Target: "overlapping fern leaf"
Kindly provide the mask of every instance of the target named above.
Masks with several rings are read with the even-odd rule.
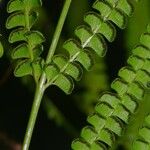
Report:
[[[131,4],[127,1],[129,0],[96,0],[96,1],[93,5],[93,9],[97,11],[92,11],[86,14],[84,18],[84,20],[86,24],[78,27],[75,31],[76,39],[71,39],[67,41],[63,44],[63,48],[67,51],[68,55],[68,57],[64,57],[63,55],[58,55],[53,57],[53,63],[47,64],[45,70],[47,77],[47,87],[52,84],[56,85],[60,88],[66,93],[68,94],[72,92],[73,87],[73,83],[72,78],[75,80],[80,80],[82,73],[82,69],[79,64],[81,64],[86,70],[90,69],[93,63],[92,55],[92,51],[96,53],[97,55],[101,57],[105,55],[107,48],[107,46],[105,40],[106,39],[111,42],[115,39],[116,31],[115,27],[113,23],[120,28],[124,28],[126,24],[128,16],[130,16],[131,15],[133,10]]]
[[[14,48],[12,52],[12,58],[18,60],[18,62],[14,72],[15,76],[20,77],[27,75],[33,75],[35,79],[35,81],[38,81],[40,75],[42,70],[43,61],[40,57],[41,52],[43,51],[43,47],[42,44],[45,40],[42,34],[38,31],[32,30],[32,28],[36,21],[38,17],[38,13],[37,8],[41,6],[41,0],[10,0],[7,7],[7,10],[10,15],[7,20],[6,25],[7,29],[12,29],[12,30],[9,36],[9,42],[12,43],[19,43],[19,45]]]
[[[73,140],[72,147],[75,150],[94,150],[107,149],[111,147],[114,143],[117,137],[122,135],[125,125],[128,124],[130,116],[135,112],[138,107],[138,103],[143,99],[144,93],[144,88],[148,88],[148,84],[150,80],[150,24],[147,29],[147,32],[142,35],[140,39],[140,44],[133,49],[133,54],[129,57],[127,66],[122,68],[118,73],[119,77],[111,84],[112,89],[116,91],[116,93],[104,93],[100,98],[98,103],[95,107],[95,112],[93,115],[89,116],[87,120],[91,125],[83,128],[81,132],[81,138],[74,141]]]
[[[134,141],[132,146],[132,150],[149,150],[150,148],[150,115],[148,115],[145,119],[143,126],[139,131],[139,137]]]

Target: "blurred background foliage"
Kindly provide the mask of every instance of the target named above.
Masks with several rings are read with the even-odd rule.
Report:
[[[86,124],[86,115],[93,113],[93,108],[97,101],[100,94],[105,91],[110,89],[110,83],[117,75],[118,69],[126,64],[126,59],[131,52],[130,50],[138,43],[139,35],[145,30],[150,18],[150,0],[144,0],[139,3],[136,8],[134,14],[130,20],[126,29],[122,31],[118,30],[117,33],[117,37],[113,44],[108,43],[108,51],[105,58],[98,58],[95,55],[95,64],[89,73],[85,71],[82,80],[76,84],[76,88],[71,95],[65,95],[61,90],[56,87],[52,87],[48,88],[43,98],[43,102],[40,109],[30,148],[32,150],[46,150],[50,149],[59,150],[66,150],[70,149],[70,144],[73,138],[78,137],[81,127]],[[6,12],[6,5],[9,0],[2,0],[0,3],[0,19],[1,17],[0,32],[2,35],[1,39],[4,45],[5,50],[5,54],[1,60],[0,58],[0,150],[13,150],[14,146],[11,145],[21,144],[23,139],[29,115],[32,103],[34,90],[34,84],[31,77],[17,78],[13,77],[13,64],[16,63],[12,61],[10,55],[12,49],[11,45],[9,45],[7,40],[9,32],[5,28],[5,21],[8,15]],[[46,56],[58,19],[60,13],[63,5],[64,0],[51,0],[49,1],[43,0],[43,6],[40,10],[40,17],[35,27],[37,29],[43,32],[46,38],[45,49],[43,56],[44,58]],[[83,24],[83,15],[89,10],[94,0],[73,0],[71,7],[60,38],[56,53],[59,53],[62,49],[61,44],[67,39],[74,36],[74,31],[77,26]],[[128,128],[126,133],[118,143],[114,149],[119,148],[130,148],[128,143],[132,141],[132,138],[136,136],[136,132],[139,126],[134,126],[132,122]],[[140,122],[147,112],[148,114],[149,108],[146,112],[144,107],[139,110],[140,111],[134,116],[133,121]],[[149,90],[145,97],[145,101],[148,101],[150,97]],[[139,118],[138,113],[141,114]]]

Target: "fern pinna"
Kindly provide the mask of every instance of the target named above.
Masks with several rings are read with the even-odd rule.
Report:
[[[95,107],[95,113],[87,118],[88,122],[93,126],[88,126],[82,129],[81,134],[81,139],[76,139],[72,144],[72,148],[75,150],[85,150],[106,149],[113,146],[116,137],[121,135],[123,131],[125,124],[128,124],[130,115],[134,113],[138,107],[138,103],[143,99],[144,92],[144,88],[148,88],[148,84],[150,80],[150,25],[149,25],[146,33],[143,34],[140,39],[140,45],[139,45],[133,49],[133,55],[129,57],[128,61],[128,66],[122,68],[118,73],[119,77],[111,84],[112,89],[116,90],[116,94],[110,93],[105,93],[100,97],[99,102]]]
[[[136,141],[134,141],[132,146],[132,150],[149,150],[150,148],[150,113],[149,115],[145,117],[145,120],[142,127],[139,129],[139,134],[138,136],[140,137],[136,137],[138,138],[134,140]]]
[[[40,55],[43,50],[42,42],[45,40],[42,34],[38,31],[33,30],[31,29],[38,17],[38,15],[37,8],[41,6],[41,1],[39,0],[10,0],[7,6],[7,9],[8,13],[11,13],[7,20],[6,25],[7,29],[13,29],[11,33],[10,32],[9,41],[10,43],[21,42],[18,46],[13,49],[12,54],[12,58],[15,59],[19,60],[17,64],[16,68],[14,72],[15,76],[20,77],[24,76],[25,75],[33,75],[36,82],[37,81],[38,81],[40,74],[41,74],[43,61],[40,57]]]
[[[125,27],[127,18],[129,16],[132,14],[132,7],[127,0],[119,0],[115,1],[109,0],[101,1],[98,0],[93,4],[93,8],[100,12],[100,14],[93,11],[86,14],[84,18],[86,25],[79,26],[75,31],[75,34],[78,39],[77,40],[73,39],[70,39],[63,44],[63,48],[68,52],[69,57],[65,57],[62,55],[57,55],[53,57],[53,65],[52,63],[48,64],[45,70],[47,77],[47,82],[48,80],[46,87],[47,87],[52,84],[56,85],[60,88],[66,93],[68,94],[72,92],[73,87],[73,83],[72,78],[76,80],[80,80],[82,74],[82,70],[79,65],[78,63],[80,63],[86,70],[90,69],[93,63],[93,61],[91,51],[91,50],[96,52],[95,53],[101,57],[105,55],[106,51],[107,48],[106,43],[103,37],[105,37],[108,41],[112,42],[115,38],[116,32],[116,30],[114,26],[111,22],[115,23],[118,27],[123,28]]]

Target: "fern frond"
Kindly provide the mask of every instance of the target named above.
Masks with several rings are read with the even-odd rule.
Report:
[[[145,119],[144,124],[143,122],[143,126],[140,130],[139,128],[139,137],[134,141],[132,146],[132,150],[143,150],[141,149],[145,150],[149,150],[150,148],[150,115],[148,115]]]
[[[92,126],[83,128],[81,132],[81,139],[76,139],[72,144],[72,148],[75,150],[84,150],[107,149],[113,145],[117,136],[121,136],[123,132],[125,124],[128,124],[130,116],[135,112],[138,107],[138,103],[143,99],[144,91],[145,88],[148,88],[148,84],[150,80],[150,26],[147,27],[147,32],[142,35],[140,39],[140,44],[133,49],[133,55],[129,57],[128,62],[128,66],[122,68],[118,73],[119,77],[111,84],[112,89],[116,91],[115,95],[110,93],[105,93],[100,97],[99,102],[95,107],[95,112],[93,115],[89,116],[87,120]]]
[[[10,0],[7,6],[7,10],[10,15],[7,20],[6,22],[6,26],[8,29],[12,29],[12,30],[9,36],[9,42],[12,43],[19,42],[19,45],[14,48],[12,52],[12,58],[18,60],[18,62],[14,72],[15,76],[20,77],[27,75],[33,75],[36,81],[37,81],[40,75],[36,73],[42,71],[43,63],[42,59],[40,57],[41,52],[42,54],[43,48],[42,44],[45,40],[44,36],[38,31],[31,30],[31,29],[35,23],[38,17],[38,13],[37,8],[39,8],[42,4],[41,0],[30,0],[32,1],[26,0]]]
[[[78,70],[78,67],[74,67],[76,66],[76,62],[80,64],[87,70],[89,70],[93,64],[92,51],[96,53],[98,56],[102,57],[106,54],[107,46],[104,37],[109,41],[111,42],[115,39],[116,31],[115,27],[113,23],[120,28],[124,28],[126,24],[127,20],[127,18],[131,15],[133,10],[131,4],[126,0],[95,0],[97,1],[93,4],[93,8],[98,12],[93,12],[95,11],[90,12],[85,15],[84,20],[86,24],[78,27],[75,31],[75,36],[76,34],[77,39],[71,39],[67,41],[63,44],[63,48],[67,51],[69,56],[66,58],[65,62],[61,63],[62,59],[62,56],[58,56],[57,57],[57,61],[59,57],[60,62],[55,63],[56,57],[54,56],[53,60],[54,66],[58,68],[58,73],[57,75],[53,77],[49,77],[49,74],[47,74],[48,81],[47,83],[47,87],[52,84],[57,85],[58,81],[57,81],[59,76],[62,76],[66,80],[68,84],[64,86],[68,86],[68,88],[66,89],[62,89],[64,88],[59,86],[62,90],[68,94],[72,92],[71,84],[73,83],[71,79],[79,80],[81,75],[81,69]],[[67,70],[70,70],[71,66],[75,66],[71,68],[71,72],[67,72]],[[65,83],[65,80],[61,82]],[[68,76],[71,77],[71,78],[68,78]]]

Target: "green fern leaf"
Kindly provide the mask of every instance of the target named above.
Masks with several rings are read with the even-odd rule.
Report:
[[[6,26],[9,30],[10,29],[17,27],[25,27],[26,26],[26,22],[25,18],[24,13],[20,12],[15,12],[17,13],[14,13],[8,17],[6,24]],[[33,24],[34,24],[37,19],[37,13],[33,12],[29,14],[29,27],[31,28]]]
[[[106,93],[102,95],[100,99],[101,99],[101,102],[104,102],[110,105],[111,107],[116,108],[116,107],[120,102],[119,96],[118,98],[117,95],[115,95],[111,93]]]
[[[15,48],[14,48],[11,54],[11,55],[13,59],[26,58],[30,58],[30,55],[28,49],[28,45],[25,43],[19,45]],[[40,57],[40,53],[41,54],[43,50],[43,46],[41,45],[39,45],[33,49],[33,54],[36,59],[39,55]]]
[[[134,56],[129,57],[128,61],[127,61],[130,66],[136,71],[140,69],[144,64],[144,62],[143,58],[139,57],[132,55]]]
[[[25,41],[25,39],[26,39],[24,35],[25,35],[26,31],[24,28],[19,28],[17,29],[12,31],[9,36],[9,41],[10,43],[14,43],[20,41]]]
[[[126,15],[130,16],[132,14],[133,10],[132,5],[131,6],[128,0],[122,0],[118,1],[112,0],[107,0],[108,3],[111,4],[112,7],[116,6],[116,8],[120,10],[126,14]]]
[[[74,85],[72,80],[69,76],[61,74],[57,77],[57,79],[52,83],[57,86],[61,89],[67,94],[70,94],[72,91],[74,87],[73,88]]]
[[[129,122],[130,112],[124,105],[120,104],[116,109],[114,112],[114,116],[118,117],[121,121],[121,124],[123,120],[124,123],[128,123]],[[123,125],[122,123],[122,127],[123,129]]]
[[[81,26],[75,30],[75,32],[76,36],[80,39],[82,47],[84,48],[85,47],[89,47],[93,49],[99,56],[104,56],[106,51],[106,46],[105,41],[102,39],[103,38],[97,35],[94,35],[87,30],[89,29],[84,28],[86,27]]]
[[[108,145],[112,145],[114,141],[115,137],[113,133],[111,131],[107,129],[102,129],[98,139],[97,140],[101,141],[105,141]]]
[[[28,48],[26,43],[22,43],[24,44],[21,44],[15,48],[11,54],[11,55],[13,59],[24,58],[30,58],[29,51],[28,53]]]
[[[30,10],[39,8],[42,4],[42,0],[31,0],[33,1],[24,0],[24,3],[27,9],[28,8]]]
[[[126,94],[122,96],[122,102],[125,107],[126,109],[127,107],[127,110],[131,113],[133,113],[137,110],[138,106],[138,101],[137,103],[136,98],[129,94]]]
[[[126,82],[131,83],[134,79],[136,76],[135,72],[133,72],[135,71],[131,69],[133,68],[125,67],[121,69],[118,74],[120,78],[121,78]]]
[[[126,92],[128,89],[128,84],[124,81],[118,78],[119,79],[114,80],[111,85],[111,89],[112,88],[117,92],[119,96],[122,96],[125,92],[126,94]]]
[[[80,63],[85,69],[89,70],[92,66],[93,62],[92,57],[89,51],[88,50],[84,50],[84,52],[82,49],[78,44],[77,42],[73,40],[68,40],[70,41],[66,41],[63,46],[63,48],[65,48],[69,53],[71,61],[76,61]]]
[[[52,79],[57,76],[60,70],[59,70],[57,66],[51,65],[47,65],[44,70],[46,74],[48,82],[51,82]]]
[[[94,150],[105,150],[107,148],[105,146],[98,141],[94,142],[91,149]]]
[[[149,145],[146,143],[140,140],[137,140],[134,144],[132,148],[132,150],[140,150],[144,149],[145,150],[149,150]]]
[[[42,73],[45,62],[44,64],[44,60],[43,60],[39,58],[39,59],[36,60],[32,62],[32,76],[34,72],[35,81],[38,81]]]
[[[140,85],[140,84],[137,83],[132,81],[134,83],[130,83],[130,85],[127,85],[129,84],[125,82],[120,79],[116,79],[111,85],[111,88],[115,90],[118,94],[120,96],[124,95],[125,93],[132,94],[135,98],[140,99],[142,98],[144,94],[144,90],[143,89]]]
[[[147,84],[149,81],[149,73],[144,70],[139,70],[137,74],[136,81],[138,82],[146,88],[147,88]]]
[[[23,2],[20,0],[12,0],[8,2],[7,11],[7,12],[11,13],[17,11],[23,10],[24,8]]]
[[[62,72],[63,72],[68,75],[69,75],[74,78],[74,79],[78,81],[79,80],[80,80],[82,74],[82,70],[78,64],[74,63],[69,63],[69,65],[67,64],[68,62],[66,58],[62,56],[55,56],[53,59],[53,61],[59,69],[61,73]],[[61,68],[62,68],[66,65],[68,65],[66,69],[65,70],[65,71],[62,70],[61,72]]]
[[[42,35],[43,34],[37,31],[31,31],[29,32],[28,32],[25,34],[26,40],[32,49],[36,47],[38,45],[42,44],[45,40],[44,36]]]
[[[148,58],[145,62],[145,64],[143,66],[143,70],[148,71],[146,72],[150,73],[149,64],[150,66],[150,60]]]
[[[15,69],[14,73],[16,77],[21,77],[27,75],[32,75],[32,68],[31,61],[29,59],[25,59],[27,60],[20,61],[17,65]]]
[[[150,115],[149,115],[145,117],[145,120],[142,127],[139,129],[139,134],[137,139],[134,140],[136,141],[134,141],[132,146],[132,150],[142,150],[140,149],[149,150],[150,148]]]
[[[150,63],[149,56],[150,52],[149,41],[150,37],[149,32],[149,25],[147,32],[142,35],[140,39],[140,44],[137,51],[137,46],[133,51],[134,55],[130,56],[128,60],[128,66],[124,67],[120,70],[118,74],[120,78],[116,78],[111,85],[111,86],[116,92],[115,96],[114,94],[106,93],[101,96],[99,101],[95,108],[95,113],[87,118],[87,121],[93,126],[92,131],[89,131],[85,134],[84,128],[82,129],[81,134],[81,141],[84,141],[84,143],[77,140],[72,143],[72,149],[76,150],[76,147],[82,143],[82,145],[86,145],[91,150],[96,141],[100,141],[100,143],[105,145],[108,149],[112,147],[115,142],[115,136],[121,136],[124,130],[124,125],[128,124],[130,116],[137,110],[138,104],[144,97],[144,92],[150,80]],[[144,127],[144,128],[140,130],[139,134],[144,140],[144,142],[139,140],[136,141],[133,149],[137,149],[141,150],[142,149],[149,148],[148,142],[150,142],[149,137],[150,132],[148,128]],[[145,51],[140,55],[139,50],[143,50],[143,47],[147,54],[149,55],[145,56]],[[89,140],[89,133],[90,132],[92,137]]]
[[[87,119],[87,121],[94,126],[95,130],[98,131],[102,129],[104,127],[105,123],[105,118],[96,113],[92,115],[90,115]]]
[[[140,39],[141,44],[142,44],[148,48],[150,49],[150,33],[146,33],[142,35]]]
[[[79,62],[87,71],[91,68],[93,64],[92,51],[96,53],[98,56],[102,57],[106,54],[107,48],[107,47],[104,37],[103,39],[103,35],[108,41],[112,42],[115,38],[116,34],[116,30],[113,24],[111,23],[115,23],[118,27],[123,28],[125,27],[127,21],[127,17],[131,15],[133,10],[131,4],[126,0],[119,0],[115,1],[109,0],[102,1],[98,0],[93,4],[93,8],[97,10],[97,12],[90,12],[86,14],[84,18],[84,23],[85,21],[86,25],[79,26],[75,31],[75,33],[77,40],[72,40],[72,39],[67,41],[63,44],[63,48],[69,53],[69,57],[65,60],[65,64],[63,61],[63,65],[58,66],[58,68],[61,68],[59,73],[58,74],[54,79],[58,77],[61,73],[65,74],[67,72],[68,75],[76,80],[78,80],[79,71],[77,69],[74,65],[74,62]],[[53,83],[49,80],[48,84],[47,82],[47,87]],[[67,70],[72,70],[69,74]],[[72,69],[70,68],[73,67]]]
[[[94,140],[97,133],[95,132],[97,131],[93,130],[95,129],[89,126],[85,126],[87,127],[84,127],[81,133],[81,137],[85,139],[87,141],[89,142],[87,143],[90,143]]]
[[[36,8],[42,5],[42,4],[41,0],[34,0],[30,1],[26,0],[11,0],[8,2],[7,9],[8,13],[11,13],[17,11],[21,11],[22,9],[22,11],[26,9],[27,7],[28,9],[29,10],[35,8]]]
[[[106,129],[109,129],[109,131],[111,134],[115,134],[114,133],[119,136],[122,134],[122,129],[123,123],[116,117],[112,117],[108,118],[108,119],[106,123],[106,127],[105,125]]]
[[[16,77],[22,77],[28,75],[33,75],[33,70],[35,74],[35,80],[37,81],[39,78],[42,72],[42,69],[44,64],[43,60],[39,59],[32,62],[31,61],[30,59],[26,59],[21,61],[17,64],[17,65],[15,69],[14,73]]]
[[[13,59],[18,59],[19,62],[14,72],[15,76],[20,77],[27,75],[31,75],[34,77],[35,81],[38,81],[38,77],[39,79],[42,72],[43,62],[40,57],[41,52],[42,54],[43,48],[42,44],[45,40],[44,36],[38,31],[32,31],[31,29],[38,17],[38,13],[37,8],[41,6],[42,4],[41,0],[34,0],[30,1],[26,0],[10,0],[7,6],[7,9],[8,13],[11,13],[6,22],[6,26],[8,29],[12,29],[12,32],[10,33],[9,40],[10,43],[20,42],[20,44],[13,49],[12,54],[11,54]]]
[[[146,139],[146,141],[150,143],[150,129],[146,127],[142,128],[139,132],[139,135],[143,136],[144,134],[144,139]]]
[[[84,20],[91,28],[93,33],[100,33],[105,37],[106,37],[107,40],[111,42],[115,39],[116,33],[115,27],[110,23],[108,22],[103,22],[102,18],[95,13],[93,12],[86,14],[84,18]]]
[[[150,59],[149,49],[147,47],[143,46],[138,46],[134,49],[133,50],[133,55],[137,55],[135,56],[141,57],[145,59],[145,58]]]
[[[20,26],[25,27],[26,23],[25,25],[25,21],[24,14],[21,12],[17,12],[9,16],[9,18],[8,18],[6,23],[6,27],[9,29]]]
[[[90,150],[90,149],[86,143],[87,142],[85,142],[80,139],[76,139],[75,142],[74,140],[72,146],[73,144],[72,148],[74,149],[81,150]]]
[[[93,8],[97,9],[100,13],[103,19],[105,20],[109,20],[115,23],[118,27],[123,28],[126,26],[127,21],[126,14],[125,14],[122,12],[116,9],[114,9],[116,6],[117,1],[116,0],[115,4],[113,8],[109,3],[101,1],[96,1],[93,6]]]
[[[113,112],[113,108],[108,104],[104,102],[101,103],[97,105],[96,105],[95,109],[97,113],[104,117],[106,117],[111,116],[109,115]]]

